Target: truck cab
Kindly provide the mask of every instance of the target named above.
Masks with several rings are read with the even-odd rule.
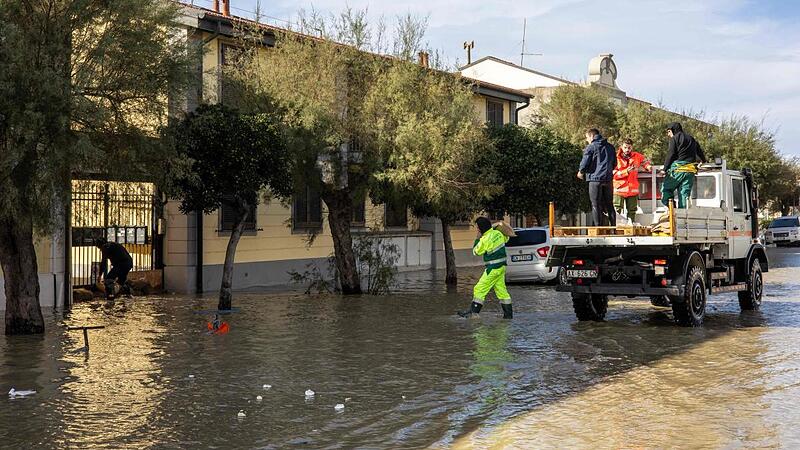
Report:
[[[759,309],[763,292],[763,273],[769,269],[764,245],[758,240],[758,194],[749,170],[730,170],[723,159],[714,163],[701,165],[686,209],[679,209],[661,202],[660,187],[663,177],[656,166],[651,172],[640,173],[639,207],[634,225],[606,227],[556,227],[551,219],[552,248],[547,264],[564,266],[567,282],[557,289],[572,293],[573,305],[579,320],[600,320],[604,317],[609,295],[650,298],[657,305],[671,304],[676,323],[695,326],[702,324],[705,314],[706,294],[738,291],[741,309]]]

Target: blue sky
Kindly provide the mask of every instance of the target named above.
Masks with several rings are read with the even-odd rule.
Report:
[[[701,111],[711,118],[742,114],[764,121],[766,127],[776,132],[779,149],[787,155],[800,156],[800,143],[791,133],[800,118],[800,0],[541,0],[533,1],[511,0],[415,0],[409,1],[349,0],[348,6],[359,9],[367,8],[371,17],[383,16],[390,25],[397,15],[409,12],[430,18],[426,40],[431,48],[439,49],[452,64],[466,62],[462,41],[475,40],[474,59],[489,55],[519,63],[524,17],[528,21],[526,44],[527,52],[544,54],[525,57],[525,66],[580,82],[586,77],[589,58],[601,53],[613,53],[619,71],[618,84],[629,95],[656,103],[660,101],[671,109]],[[336,0],[299,1],[287,0],[262,0],[263,14],[282,20],[293,21],[299,8],[330,12],[339,12],[347,4]],[[256,0],[231,0],[234,15],[255,9]],[[196,0],[202,6],[206,0]]]

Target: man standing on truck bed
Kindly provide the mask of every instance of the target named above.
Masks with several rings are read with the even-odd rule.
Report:
[[[640,169],[651,170],[651,164],[644,155],[633,150],[633,143],[631,139],[625,139],[623,144],[617,151],[617,162],[613,174],[614,198],[614,206],[617,213],[621,214],[624,208],[627,212],[627,216],[631,224],[635,222],[635,218],[638,206],[639,184],[638,173]]]
[[[592,214],[594,226],[606,226],[605,217],[607,215],[610,226],[616,226],[616,214],[613,203],[613,188],[612,184],[613,172],[617,162],[615,147],[606,141],[595,127],[586,131],[585,136],[588,144],[584,151],[577,175],[579,179],[587,179],[589,186],[589,194],[592,207]]]
[[[678,208],[685,208],[692,190],[698,162],[706,162],[706,157],[701,147],[692,136],[684,132],[680,123],[674,122],[667,125],[667,133],[670,139],[668,152],[664,165],[666,176],[662,185],[662,203],[667,206],[670,200],[674,198],[676,189],[678,192]]]

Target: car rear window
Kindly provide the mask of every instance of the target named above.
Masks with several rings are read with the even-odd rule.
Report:
[[[781,218],[773,220],[769,227],[770,228],[794,227],[800,226],[797,218]]]
[[[545,230],[515,230],[517,236],[511,237],[509,241],[505,246],[509,247],[530,246],[544,244],[547,240],[547,236]]]

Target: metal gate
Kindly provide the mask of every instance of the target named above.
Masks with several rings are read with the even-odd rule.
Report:
[[[123,244],[133,259],[133,271],[151,270],[160,266],[160,245],[154,245],[154,236],[158,236],[157,231],[159,204],[156,197],[155,187],[152,183],[136,182],[114,182],[90,180],[75,180],[72,184],[71,226],[72,230],[71,273],[73,287],[94,285],[101,276],[100,271],[101,253],[95,245],[95,240],[99,238]]]

